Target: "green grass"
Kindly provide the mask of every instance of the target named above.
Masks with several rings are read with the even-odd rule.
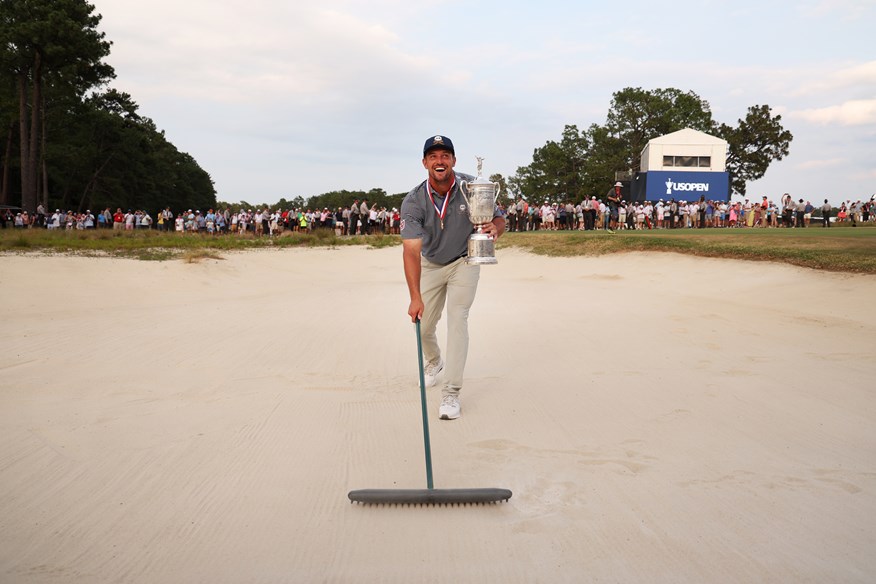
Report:
[[[871,227],[859,228],[830,228],[813,227],[805,229],[732,229],[629,231],[620,231],[613,234],[602,232],[555,232],[509,233],[499,241],[499,247],[520,247],[541,255],[558,256],[598,255],[613,253],[649,251],[674,252],[692,255],[758,261],[776,261],[816,269],[845,272],[876,273],[876,229]]]
[[[126,257],[147,260],[188,259],[194,257],[207,257],[206,252],[220,253],[237,250],[321,247],[335,247],[364,244],[377,248],[398,244],[398,237],[376,235],[365,238],[337,237],[332,230],[321,229],[309,234],[290,232],[274,237],[239,236],[235,235],[215,236],[188,234],[164,233],[153,230],[145,231],[125,231],[103,230],[76,231],[35,229],[21,230],[8,229],[0,231],[0,252],[12,252],[35,251],[46,253],[69,253],[83,255]]]
[[[552,232],[508,233],[499,240],[497,249],[516,247],[547,256],[579,256],[642,252],[676,252],[690,255],[759,261],[775,261],[816,269],[843,272],[876,274],[876,228],[868,226],[856,228],[847,227],[794,229],[735,229],[622,231],[612,234],[601,232]],[[351,245],[362,245],[379,248],[401,245],[399,235],[376,235],[361,237],[337,237],[332,230],[317,230],[312,234],[286,233],[277,237],[184,235],[172,233],[110,231],[61,231],[7,229],[0,231],[0,253],[70,253],[84,255],[124,257],[161,261],[171,259],[197,261],[207,258],[221,258],[223,252],[256,249],[299,248],[334,248]]]

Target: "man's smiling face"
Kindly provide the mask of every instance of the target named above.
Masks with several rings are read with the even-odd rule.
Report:
[[[452,170],[455,166],[456,160],[455,156],[448,150],[441,148],[434,148],[426,153],[423,159],[423,164],[427,171],[432,182],[436,184],[445,183],[453,178]]]

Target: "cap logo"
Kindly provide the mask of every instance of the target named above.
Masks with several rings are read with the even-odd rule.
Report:
[[[443,137],[439,135],[438,135],[433,138],[433,142],[436,143],[443,143]]]

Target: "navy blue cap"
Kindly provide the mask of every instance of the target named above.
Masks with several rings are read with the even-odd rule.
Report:
[[[424,157],[428,151],[436,148],[440,148],[448,150],[455,155],[454,147],[452,142],[447,136],[437,135],[426,140],[423,150]]]

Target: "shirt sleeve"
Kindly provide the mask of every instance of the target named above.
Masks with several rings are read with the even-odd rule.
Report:
[[[400,215],[400,234],[403,239],[422,239],[425,234],[422,208],[414,203],[409,195],[402,203]]]

